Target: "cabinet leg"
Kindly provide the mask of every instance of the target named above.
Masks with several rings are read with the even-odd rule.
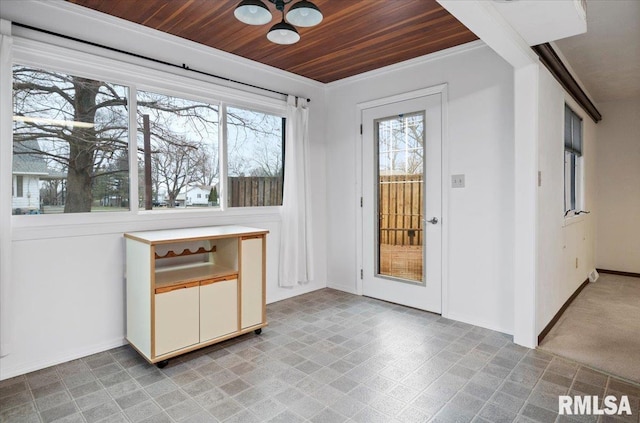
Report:
[[[169,362],[169,360],[164,360],[162,361],[161,361],[156,364],[158,368],[162,369],[163,368],[167,366]]]
[[[262,332],[262,328],[258,328],[260,329],[257,329],[253,332],[257,335],[260,335]]]

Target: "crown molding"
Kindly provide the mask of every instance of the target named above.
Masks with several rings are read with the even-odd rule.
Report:
[[[413,67],[452,56],[487,47],[485,43],[480,40],[476,40],[471,42],[460,45],[401,62],[373,70],[336,81],[325,84],[327,89],[332,89],[373,78],[379,77],[386,74],[396,72],[400,70],[409,69]]]

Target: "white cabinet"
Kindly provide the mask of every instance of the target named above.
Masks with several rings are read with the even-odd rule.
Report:
[[[200,293],[199,300],[200,314],[199,318],[200,330],[200,341],[206,341],[220,337],[237,331],[239,326],[238,321],[238,282],[237,278],[228,277],[229,279],[214,280],[200,284]],[[249,304],[243,304],[243,309],[249,308]],[[256,323],[261,324],[262,320]]]
[[[199,291],[199,286],[179,286],[174,289],[155,294],[155,325],[156,355],[163,355],[200,342],[199,328]]]
[[[127,341],[150,362],[165,365],[167,359],[251,331],[259,332],[266,325],[265,282],[266,230],[236,226],[212,227],[126,233],[127,333]]]
[[[263,311],[260,306],[265,302],[265,293],[262,283],[262,276],[264,273],[264,265],[262,253],[262,238],[256,237],[254,238],[246,238],[242,241],[241,250],[241,265],[243,286],[242,293],[242,304],[246,306],[242,308],[241,319],[241,327],[244,329],[258,324],[264,320]]]

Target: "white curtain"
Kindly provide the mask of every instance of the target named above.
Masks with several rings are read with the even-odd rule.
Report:
[[[313,280],[312,224],[310,198],[308,115],[307,100],[288,95],[287,105],[283,199],[279,273],[279,287],[291,287],[309,282]]]
[[[6,147],[12,138],[11,116],[12,112],[12,37],[6,34],[10,33],[10,22],[0,19],[0,90],[3,94],[0,98],[0,139],[3,143],[0,147],[2,151],[0,155],[0,177],[6,179],[0,182],[0,244],[0,357],[6,356],[10,351],[11,328],[10,321],[11,316],[10,285],[11,271],[10,267],[11,261],[11,199],[10,192],[12,159],[11,146]]]

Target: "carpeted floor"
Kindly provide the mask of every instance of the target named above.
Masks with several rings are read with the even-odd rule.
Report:
[[[567,309],[558,322],[539,345],[541,349],[585,364],[591,367],[640,383],[640,278],[602,274],[596,283],[589,283]]]

